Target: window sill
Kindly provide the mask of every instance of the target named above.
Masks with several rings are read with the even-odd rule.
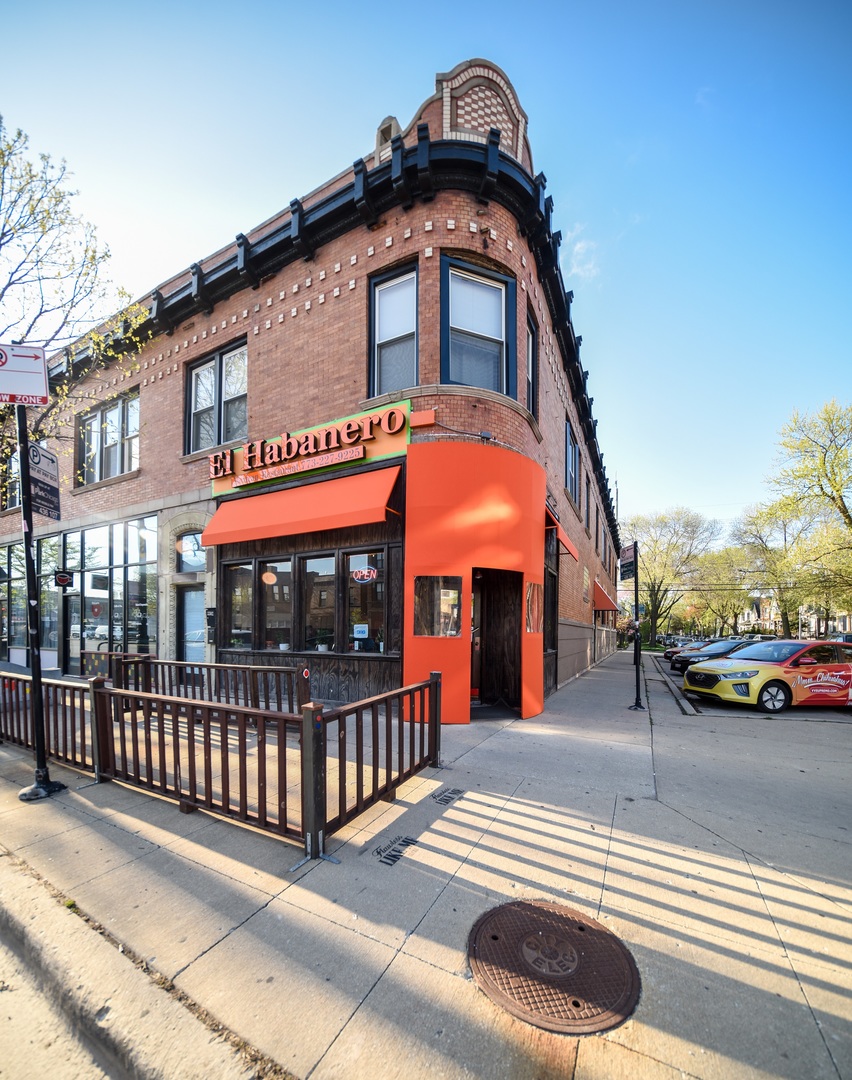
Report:
[[[579,522],[582,521],[582,515],[580,506],[575,501],[569,489],[565,488],[564,493],[570,507],[574,512]]]
[[[71,489],[70,494],[75,497],[83,493],[108,487],[129,480],[135,479],[139,477],[141,473],[141,469],[136,469],[129,472],[87,484],[79,485]]]
[[[188,464],[207,459],[213,454],[218,453],[224,450],[233,449],[244,445],[246,440],[239,440],[212,446],[185,454],[180,456],[179,461],[183,464]]]

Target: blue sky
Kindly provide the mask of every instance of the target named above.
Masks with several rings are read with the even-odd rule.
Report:
[[[434,88],[434,76],[471,57],[486,57],[505,69],[527,114],[535,167],[546,175],[562,244],[564,282],[575,294],[573,312],[610,485],[618,494],[621,518],[683,505],[726,522],[766,496],[780,428],[795,409],[814,411],[831,398],[852,402],[852,6],[839,0],[706,0],[460,5],[438,0],[425,5],[294,4],[246,0],[242,3],[153,1],[140,8],[98,2],[9,4],[1,16],[6,46],[0,77],[0,109],[7,126],[28,132],[32,150],[68,160],[81,195],[78,206],[113,250],[113,275],[137,296],[272,215],[372,150],[378,123],[394,114],[404,127]]]

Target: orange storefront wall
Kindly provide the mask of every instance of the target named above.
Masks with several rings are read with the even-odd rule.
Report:
[[[543,468],[521,455],[495,446],[457,442],[414,443],[408,449],[406,487],[404,683],[425,679],[432,670],[442,671],[443,723],[468,723],[470,718],[471,652],[470,618],[472,571],[476,567],[522,572],[525,598],[528,583],[543,584],[544,557],[544,515],[546,484]],[[456,638],[414,636],[414,578],[423,575],[454,575],[462,577],[462,633]],[[521,716],[535,716],[543,707],[543,634],[521,628]]]

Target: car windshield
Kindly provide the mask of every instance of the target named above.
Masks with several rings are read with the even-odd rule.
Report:
[[[729,641],[720,642],[708,644],[701,649],[701,652],[710,655],[718,655],[730,652],[737,648],[737,642],[733,642]]]
[[[750,660],[770,662],[783,662],[802,649],[802,642],[777,642],[773,641],[755,643],[737,651],[735,655],[737,660]]]

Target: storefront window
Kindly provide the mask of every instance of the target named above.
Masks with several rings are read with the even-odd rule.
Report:
[[[126,639],[122,648],[118,641],[114,641],[114,647],[120,651],[146,653],[156,650],[157,583],[156,566],[152,565],[129,566],[127,574],[126,609]],[[113,627],[114,639],[118,636],[122,626],[118,625]]]
[[[44,649],[56,649],[58,645],[58,627],[60,590],[54,585],[53,575],[40,577],[40,646]]]
[[[386,579],[384,550],[366,553],[347,555],[346,560],[348,588],[347,592],[348,608],[347,614],[348,636],[348,648],[353,651],[383,652],[385,640],[385,597]]]
[[[420,636],[459,636],[461,624],[460,618],[461,578],[444,576],[415,577],[414,616],[414,634]]]
[[[8,602],[4,590],[0,597],[0,659],[4,660],[8,660],[8,648],[9,644],[8,623]]]
[[[54,583],[54,572],[61,567],[59,552],[60,548],[60,536],[45,537],[38,541],[38,560],[40,611],[40,646],[44,649],[56,649],[58,645],[58,628],[60,592]]]
[[[109,570],[87,571],[83,576],[85,601],[82,633],[83,651],[109,651],[110,624],[109,619]]]
[[[224,566],[226,615],[226,647],[249,650],[252,646],[252,563],[243,563]]]
[[[259,573],[263,610],[264,644],[267,649],[289,650],[292,645],[292,566],[290,558],[278,561],[261,563],[259,567]]]
[[[109,551],[109,526],[104,526],[97,528],[86,530],[83,535],[83,549],[86,568],[103,567],[108,566],[110,562]]]
[[[177,563],[176,568],[178,572],[202,572],[206,570],[206,550],[201,543],[201,532],[190,532],[182,535],[177,542]]]
[[[334,649],[335,605],[335,560],[333,556],[302,559],[302,585],[303,639],[305,648],[320,651],[328,651]]]
[[[39,557],[39,562],[38,567],[39,573],[44,575],[51,574],[56,570],[61,568],[59,553],[60,541],[60,536],[52,536],[41,539],[38,543]]]
[[[340,652],[394,655],[400,652],[402,635],[402,553],[399,545],[362,551],[342,550],[321,555],[288,555],[222,565],[222,591],[221,646],[227,649]]]
[[[128,564],[137,563],[145,563],[155,558],[156,550],[156,517],[150,517],[127,522],[127,560]]]
[[[65,534],[65,559],[64,568],[70,571],[79,570],[81,566],[81,534],[77,532]]]
[[[10,594],[9,631],[9,644],[25,648],[27,644],[27,583],[24,577],[18,578],[13,576]],[[21,552],[22,564],[24,560],[24,550],[22,547]]]

